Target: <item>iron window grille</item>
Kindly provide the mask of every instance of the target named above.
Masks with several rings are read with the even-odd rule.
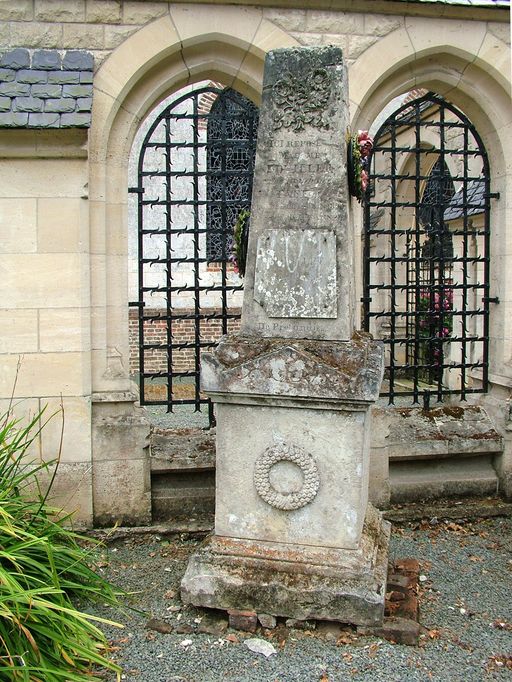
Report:
[[[130,305],[138,308],[138,344],[140,399],[142,405],[165,405],[170,413],[178,405],[193,405],[196,412],[208,404],[211,424],[213,419],[210,401],[200,392],[200,357],[202,352],[215,347],[221,335],[228,333],[240,318],[240,303],[236,300],[244,286],[228,262],[233,225],[240,210],[250,208],[258,116],[258,108],[235,90],[209,86],[194,90],[178,98],[161,112],[149,129],[142,143],[138,163],[138,185],[128,190],[137,194],[138,252],[138,300]],[[155,368],[156,356],[163,360],[164,367]],[[193,330],[184,333],[185,325]]]
[[[454,106],[432,93],[405,104],[389,117],[375,135],[365,207],[363,327],[385,343],[386,365],[383,393],[393,403],[404,397],[402,403],[423,401],[427,407],[431,396],[440,401],[453,394],[465,399],[468,394],[488,390],[489,328],[489,294],[490,186],[489,162],[482,140],[471,122]]]

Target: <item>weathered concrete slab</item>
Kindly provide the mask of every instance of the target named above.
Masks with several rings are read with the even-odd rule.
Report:
[[[170,429],[153,428],[151,434],[151,451],[150,462],[152,474],[174,472],[213,470],[215,466],[215,428],[208,431],[196,428]]]
[[[453,455],[459,453],[463,457],[471,454],[494,453],[501,452],[503,445],[501,435],[496,431],[494,423],[482,407],[476,406],[445,405],[441,407],[428,410],[417,408],[376,408],[372,410],[376,426],[375,435],[375,447],[386,445],[390,461],[399,460],[434,458]]]
[[[460,457],[455,460],[449,459],[442,459],[434,462],[426,460],[422,461],[417,460],[397,462],[390,469],[391,499],[393,503],[422,499],[429,500],[438,498],[486,495],[496,495],[498,488],[498,478],[490,456],[472,457]]]
[[[254,289],[254,300],[260,304],[270,318],[337,318],[336,236],[333,230],[265,230],[258,238],[257,249],[258,267],[256,271]]]

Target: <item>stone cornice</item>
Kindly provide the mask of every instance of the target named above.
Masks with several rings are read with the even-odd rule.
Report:
[[[510,7],[505,5],[485,6],[449,4],[435,0],[366,0],[303,0],[229,0],[229,4],[224,0],[174,0],[174,4],[231,5],[283,9],[301,9],[333,11],[343,11],[370,14],[368,13],[431,17],[441,19],[460,19],[480,21],[510,22]]]

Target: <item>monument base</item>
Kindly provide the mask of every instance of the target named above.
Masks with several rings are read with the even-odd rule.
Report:
[[[384,613],[390,529],[390,524],[382,519],[381,513],[369,505],[358,549],[340,549],[249,540],[212,536],[198,552],[191,557],[181,585],[182,601],[198,606],[226,610],[232,609],[245,610],[301,620],[312,619],[337,621],[357,625],[373,626],[382,624]]]

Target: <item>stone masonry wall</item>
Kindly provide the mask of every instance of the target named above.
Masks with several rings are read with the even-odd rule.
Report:
[[[338,0],[330,4],[348,11],[239,6],[218,0],[203,4],[145,0],[0,0],[0,55],[17,50],[28,51],[31,69],[47,73],[46,82],[22,82],[21,63],[3,82],[30,85],[28,96],[35,96],[34,85],[47,85],[50,71],[70,71],[62,66],[69,51],[91,53],[95,70],[131,36],[135,45],[125,45],[111,61],[112,68],[124,59],[127,68],[113,74],[109,67],[96,78],[109,87],[97,94],[96,134],[88,137],[86,129],[37,131],[0,130],[4,150],[0,162],[0,199],[2,274],[0,280],[2,333],[0,337],[0,400],[6,409],[22,355],[15,399],[24,399],[20,409],[33,416],[46,403],[50,414],[64,406],[65,421],[58,493],[68,511],[79,510],[79,523],[127,521],[145,523],[150,516],[150,490],[145,421],[134,409],[124,362],[127,324],[125,274],[127,253],[119,238],[124,236],[124,168],[118,168],[116,154],[133,121],[133,108],[123,108],[122,92],[132,86],[125,78],[141,78],[133,92],[133,105],[140,106],[150,99],[151,81],[140,75],[156,54],[164,54],[167,46],[179,51],[179,42],[225,30],[230,40],[200,57],[197,72],[189,69],[196,64],[196,45],[182,51],[187,60],[177,68],[177,78],[215,78],[224,73],[238,74],[255,94],[261,53],[271,46],[285,46],[289,35],[303,45],[333,44],[342,48],[351,73],[359,73],[359,81],[351,79],[354,105],[364,107],[379,59],[365,62],[366,52],[387,37],[387,53],[382,55],[385,68],[401,63],[402,74],[410,66],[404,66],[432,42],[460,45],[462,38],[472,59],[463,74],[451,63],[435,63],[432,68],[446,84],[453,73],[476,91],[498,93],[498,85],[488,91],[477,67],[477,61],[492,65],[503,80],[508,79],[509,55],[510,28],[504,11],[444,6],[442,17],[432,3],[371,2],[380,12],[368,13],[368,3]],[[505,239],[505,202],[496,203],[493,228],[496,235],[494,272],[505,273],[511,247]],[[60,452],[61,423],[55,418],[30,446],[34,456],[54,457]],[[162,97],[170,92],[165,83],[177,82],[169,70],[179,57],[154,63],[149,74],[160,85]],[[507,149],[509,117],[501,114],[504,109],[500,98],[493,102],[501,127],[496,134],[496,148]],[[110,131],[111,96],[120,98],[123,113]],[[500,467],[504,479],[512,481],[512,448],[511,444]],[[112,153],[105,162],[95,163],[103,151],[103,130],[112,142]],[[39,59],[56,59],[55,55],[36,53],[56,50],[61,64],[41,69]],[[241,57],[234,43],[254,40],[254,49]],[[494,343],[497,350],[510,330],[502,331],[498,324]],[[60,116],[85,112],[47,111],[15,111],[31,115],[51,112]],[[10,112],[22,102],[12,104],[18,94],[3,93]],[[501,300],[500,319],[506,320],[510,302]],[[505,181],[497,175],[495,184],[505,197]],[[155,50],[145,34],[134,35],[143,27],[155,40]],[[505,388],[497,409],[501,410],[510,393]],[[167,31],[160,30],[158,18],[166,16]],[[66,86],[91,84],[84,82],[49,84]]]
[[[163,1],[106,0],[3,0],[0,4],[0,48],[15,47],[85,50],[93,52],[96,69],[112,51],[142,26],[170,12],[176,4]],[[342,47],[348,66],[378,40],[404,24],[404,17],[386,14],[346,11],[322,11],[311,9],[284,9],[262,8],[263,17],[271,21],[289,33],[303,45],[334,45]],[[506,43],[510,43],[510,30],[508,24],[489,24],[489,30]],[[197,12],[201,11],[201,5],[197,5]]]
[[[136,0],[1,0],[0,5],[0,52],[12,48],[86,51],[91,53],[96,70],[110,53],[132,34],[151,21],[170,13],[172,20],[173,8],[179,8],[181,4],[162,1]],[[333,45],[341,47],[348,67],[375,43],[392,32],[404,26],[407,18],[398,14],[345,11],[330,11],[310,9],[279,9],[262,7],[262,16],[292,36],[302,45]],[[82,94],[73,113],[67,109],[60,112],[60,126],[66,125],[74,119],[73,125],[87,125],[87,123],[77,123],[79,117],[85,122],[87,94]],[[24,113],[29,113],[29,126],[51,107],[64,105],[45,103],[42,111],[38,108],[34,111],[19,111],[2,118],[16,121],[15,125],[23,125]],[[506,44],[510,45],[510,28],[507,23],[487,22],[487,30]],[[8,101],[1,99],[0,113],[7,112]],[[85,87],[89,81],[81,76],[79,86]],[[75,86],[79,83],[58,81],[67,86]],[[196,12],[209,11],[199,4]],[[351,7],[349,2],[340,4]],[[468,11],[467,18],[472,18]]]

